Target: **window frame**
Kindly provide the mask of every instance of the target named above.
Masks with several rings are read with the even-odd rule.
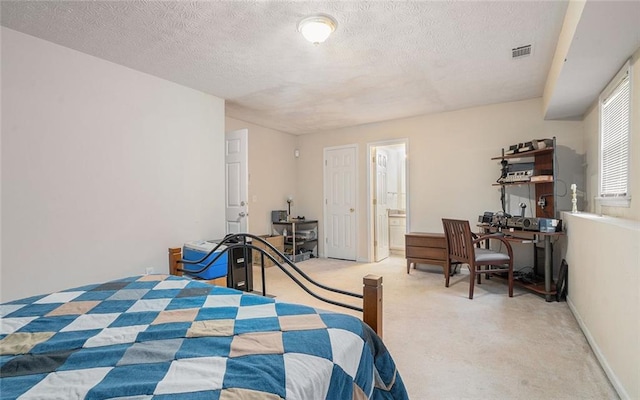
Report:
[[[628,59],[623,66],[616,74],[601,93],[598,100],[599,123],[598,128],[598,157],[599,161],[598,182],[598,192],[596,200],[601,206],[618,207],[630,207],[631,197],[631,178],[632,170],[631,143],[633,99],[633,80],[631,63]],[[629,84],[629,105],[627,145],[627,170],[626,195],[620,196],[607,196],[602,194],[603,173],[603,103],[614,91],[619,85],[626,75],[628,76]]]

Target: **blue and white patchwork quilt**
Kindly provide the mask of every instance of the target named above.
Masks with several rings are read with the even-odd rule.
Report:
[[[93,399],[116,398],[139,399],[302,399],[408,399],[405,387],[391,357],[379,337],[367,326],[355,317],[288,303],[180,277],[163,275],[144,275],[0,304],[0,399]]]

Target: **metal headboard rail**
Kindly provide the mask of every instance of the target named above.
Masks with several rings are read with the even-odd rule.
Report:
[[[181,259],[177,263],[192,265],[202,263],[215,252],[219,251],[205,266],[198,270],[178,268],[178,271],[190,276],[194,276],[206,270],[218,260],[226,252],[230,252],[234,249],[241,248],[245,251],[244,259],[248,261],[248,256],[247,252],[253,250],[260,252],[262,259],[261,267],[262,277],[262,294],[266,296],[266,289],[264,259],[265,256],[277,266],[302,289],[315,298],[324,302],[356,311],[363,312],[363,308],[344,303],[326,298],[314,292],[310,289],[281,263],[283,262],[290,268],[291,268],[308,282],[317,287],[331,292],[360,299],[363,299],[363,295],[327,286],[314,280],[304,272],[270,243],[258,236],[246,233],[229,234],[207,254],[199,260],[187,260]],[[254,240],[267,248],[254,246]],[[280,259],[278,259],[266,250],[272,250]],[[219,250],[223,245],[227,246],[223,251]],[[247,242],[247,238],[251,238],[253,242]],[[233,274],[233,269],[229,272]]]

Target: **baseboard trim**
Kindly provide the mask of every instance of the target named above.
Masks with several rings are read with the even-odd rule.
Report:
[[[623,385],[619,380],[614,372],[609,365],[606,358],[600,349],[597,343],[591,334],[577,310],[569,295],[566,300],[569,307],[583,333],[600,364],[601,367],[605,373],[621,400],[631,400]]]

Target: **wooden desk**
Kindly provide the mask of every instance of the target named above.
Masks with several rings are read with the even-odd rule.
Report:
[[[445,268],[447,259],[446,240],[443,233],[431,233],[414,232],[405,234],[405,255],[407,262],[407,273],[410,273],[411,264],[415,269],[415,264],[439,265]]]
[[[511,231],[507,228],[503,228],[501,232],[505,234],[505,239],[515,243],[536,243],[542,241],[544,246],[544,288],[539,285],[513,281],[523,287],[544,295],[547,302],[552,301],[552,297],[557,293],[553,281],[553,268],[551,242],[551,238],[564,236],[565,232],[542,232],[522,230],[517,230]],[[493,233],[499,231],[498,228],[487,225],[477,225],[485,233]]]

